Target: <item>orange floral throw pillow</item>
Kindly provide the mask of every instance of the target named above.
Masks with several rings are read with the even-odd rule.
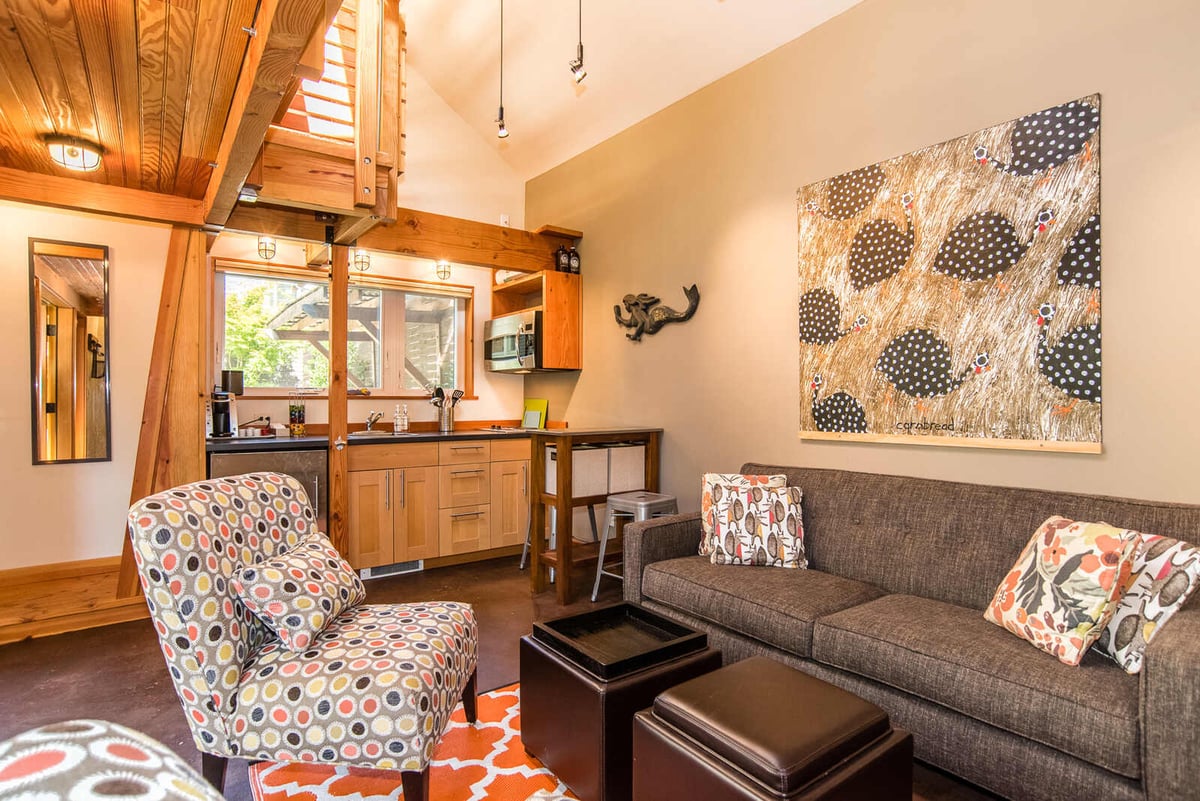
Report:
[[[1100,636],[1117,609],[1118,602],[1129,582],[1133,559],[1140,542],[1139,533],[1100,523],[1078,522],[1054,515],[1039,527],[999,587],[983,617],[1054,656],[1066,665],[1078,665],[1085,652]]]

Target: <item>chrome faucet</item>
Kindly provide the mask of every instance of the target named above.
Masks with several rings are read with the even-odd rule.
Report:
[[[383,413],[379,411],[370,411],[366,419],[366,430],[370,431],[373,430],[373,425],[383,417]]]

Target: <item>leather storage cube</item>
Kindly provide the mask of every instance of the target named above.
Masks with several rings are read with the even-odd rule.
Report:
[[[773,660],[757,656],[676,686],[657,697],[652,708],[638,713],[634,722],[633,800],[638,801],[743,801],[750,799],[869,801],[910,801],[912,793],[912,739],[909,733],[892,728],[884,711],[857,696]]]
[[[707,648],[606,681],[586,671],[528,635],[520,640],[521,737],[526,751],[541,761],[583,801],[627,801],[631,796],[632,720],[635,713],[650,706],[656,696],[667,688],[720,667],[720,652]]]

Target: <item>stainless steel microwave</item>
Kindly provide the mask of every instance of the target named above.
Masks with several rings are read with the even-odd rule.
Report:
[[[484,332],[484,358],[486,370],[496,372],[525,373],[542,369],[543,359],[543,312],[530,310],[515,313],[485,321]]]

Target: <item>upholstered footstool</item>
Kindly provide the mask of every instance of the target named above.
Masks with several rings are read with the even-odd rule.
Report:
[[[752,799],[867,801],[910,801],[912,790],[912,739],[909,733],[892,728],[884,711],[857,696],[773,660],[755,657],[687,681],[658,695],[651,709],[640,711],[633,721],[633,801],[726,801]]]

